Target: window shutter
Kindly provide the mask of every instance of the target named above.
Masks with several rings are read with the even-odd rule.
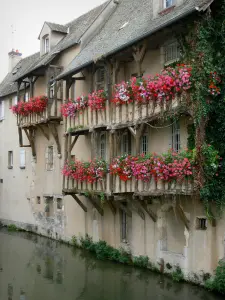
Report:
[[[16,105],[18,102],[18,97],[16,95],[14,98],[14,104]]]
[[[25,160],[25,149],[20,149],[20,166],[21,168],[25,168],[26,163]]]

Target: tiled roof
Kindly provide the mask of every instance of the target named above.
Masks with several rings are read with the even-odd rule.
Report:
[[[185,0],[184,3],[176,7],[166,14],[160,14],[155,18],[153,18],[153,14],[152,1],[148,0],[120,0],[116,10],[111,16],[100,32],[96,35],[93,38],[80,52],[63,72],[59,75],[58,79],[70,74],[71,73],[75,73],[79,71],[84,67],[102,57],[106,57],[148,36],[162,28],[165,27],[195,11],[207,8],[207,4],[211,4],[213,0]]]
[[[62,27],[69,28],[69,32],[50,52],[46,54],[41,56],[35,65],[34,65],[25,72],[22,73],[17,76],[16,79],[23,78],[31,72],[43,66],[45,66],[49,63],[62,51],[78,43],[81,37],[89,27],[104,9],[110,1],[106,1],[106,2],[99,6],[93,9],[69,23],[66,24]],[[58,26],[62,26],[61,25],[53,24]],[[47,24],[52,24],[54,23],[48,23],[47,21]]]
[[[63,33],[67,33],[68,29],[68,27],[64,25],[54,23],[48,22],[45,23],[50,27],[52,31],[62,32]]]
[[[11,72],[9,72],[0,84],[0,98],[5,96],[16,92],[17,90],[17,83],[15,83],[15,79],[16,77],[30,69],[32,66],[36,64],[40,57],[40,53],[38,52],[21,60],[14,68]],[[23,86],[21,86],[21,89],[23,89]]]

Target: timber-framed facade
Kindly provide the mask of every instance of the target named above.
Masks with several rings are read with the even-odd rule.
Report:
[[[41,112],[24,115],[11,116],[14,126],[12,130],[13,142],[5,141],[9,152],[12,147],[26,149],[29,161],[23,174],[14,173],[23,180],[18,182],[23,185],[27,177],[25,192],[18,196],[24,199],[23,208],[18,205],[19,216],[8,211],[4,203],[0,205],[0,219],[6,224],[13,221],[24,228],[28,224],[36,231],[45,235],[70,241],[72,237],[89,235],[95,241],[104,240],[115,248],[123,247],[134,255],[148,256],[154,264],[159,264],[162,270],[167,263],[173,266],[179,265],[185,274],[206,272],[212,272],[218,259],[224,258],[223,239],[223,219],[216,224],[208,222],[193,179],[173,184],[152,178],[146,181],[134,177],[124,180],[109,170],[115,158],[131,156],[135,157],[152,153],[160,155],[173,148],[176,153],[187,147],[188,129],[193,123],[188,93],[179,93],[168,99],[162,96],[160,101],[149,101],[143,102],[122,100],[119,104],[114,102],[116,86],[133,78],[138,81],[144,76],[159,74],[162,69],[177,63],[180,53],[177,36],[185,34],[186,26],[209,8],[212,1],[198,1],[198,11],[195,1],[177,0],[175,5],[165,9],[160,1],[149,0],[148,5],[136,0],[123,0],[121,1],[109,1],[71,23],[63,26],[46,22],[40,34],[41,50],[36,60],[13,77],[9,83],[18,84],[13,91],[0,94],[1,99],[6,102],[16,95],[18,100],[25,103],[27,92],[30,99],[44,94],[47,99],[47,105]],[[88,163],[98,158],[103,160],[107,169],[101,179],[92,181],[78,179],[62,172],[67,163],[76,161]],[[87,104],[91,100],[87,97],[98,91],[104,92],[104,101],[100,103],[100,109]],[[78,98],[83,107],[65,114],[62,109],[70,103],[76,104]],[[16,172],[14,168],[5,175],[4,181],[10,182],[11,172]],[[15,204],[15,193],[9,196],[9,201]],[[77,29],[83,23],[89,25],[81,29],[82,35]],[[49,39],[49,48],[43,48],[46,38]],[[213,239],[218,246],[218,251],[213,248]],[[0,130],[8,122],[7,118],[0,126]],[[24,210],[28,216],[23,225]],[[1,148],[1,152],[4,157],[7,149]],[[0,195],[7,195],[2,188]],[[199,250],[204,243],[204,249]]]

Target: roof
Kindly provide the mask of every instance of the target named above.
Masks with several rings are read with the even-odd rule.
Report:
[[[101,13],[110,1],[105,1],[102,5],[98,6],[86,13],[77,18],[71,22],[64,25],[62,25],[46,22],[50,26],[55,28],[59,26],[63,26],[65,30],[65,28],[69,28],[68,34],[48,53],[39,57],[39,60],[30,68],[15,78],[15,80],[22,78],[24,78],[31,72],[50,63],[60,52],[78,43],[79,43],[81,37],[86,31],[89,27]]]
[[[212,0],[187,0],[182,4],[176,7],[166,14],[160,14],[155,18],[153,18],[153,14],[152,1],[146,0],[120,0],[119,4],[114,12],[98,34],[94,36],[92,40],[80,52],[62,73],[57,77],[60,79],[72,73],[79,72],[81,69],[94,62],[101,57],[106,57],[152,34],[161,29],[194,12],[194,11],[206,9],[212,2]]]
[[[46,22],[46,23],[50,28],[52,31],[60,32],[63,33],[67,33],[68,30],[68,26],[63,25],[49,22]]]
[[[15,83],[15,77],[27,71],[31,66],[35,65],[40,57],[40,53],[38,52],[23,59],[19,62],[18,63],[11,72],[9,72],[0,84],[0,98],[13,93],[17,92],[17,83]],[[23,89],[23,86],[21,86],[21,89]]]

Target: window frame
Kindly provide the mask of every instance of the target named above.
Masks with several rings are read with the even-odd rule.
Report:
[[[146,132],[141,136],[140,145],[140,154],[142,154],[146,155],[149,151],[149,136],[148,132]],[[146,151],[144,151],[144,146],[143,148],[144,144],[143,142],[144,140],[145,137],[146,139],[145,143]]]
[[[0,121],[4,120],[5,116],[5,105],[4,100],[0,100]]]
[[[100,135],[99,142],[99,154],[100,158],[106,160],[107,158],[107,143],[106,136],[106,132],[102,132]],[[103,143],[104,145],[104,150],[102,147]],[[102,136],[105,139],[103,140],[102,141]],[[101,142],[105,141],[104,142],[104,143]],[[104,155],[101,154],[104,153]]]
[[[124,155],[131,155],[132,153],[132,143],[131,136],[130,132],[127,131],[123,133],[121,137],[121,146],[120,144],[121,154]],[[127,147],[127,151],[125,151],[124,143],[124,139],[125,137],[127,138],[126,142],[127,146],[125,147]]]
[[[20,157],[20,169],[25,169],[26,167],[26,150],[24,149],[20,149],[20,155],[19,153]],[[24,163],[21,163],[21,153],[23,156]]]
[[[105,77],[106,79],[105,69],[104,67],[100,67],[96,70],[95,77],[95,89],[98,90],[104,90],[105,88]]]
[[[175,4],[175,1],[173,0],[163,0],[163,9],[167,9],[171,7]]]
[[[128,217],[125,211],[121,209],[120,211],[121,227],[121,242],[126,243],[127,243],[128,237]]]
[[[46,150],[47,154],[46,152],[46,170],[49,171],[53,171],[54,167],[54,147],[55,146],[51,145],[47,147]],[[51,148],[51,152],[50,150]]]
[[[8,169],[13,169],[13,151],[11,150],[9,151],[8,152]]]
[[[176,152],[179,152],[181,149],[181,142],[180,125],[180,121],[175,121],[172,126],[172,130],[171,128],[172,134],[172,150]]]
[[[43,50],[44,54],[46,54],[50,52],[50,42],[49,35],[45,35],[43,38]]]
[[[164,44],[163,49],[164,65],[166,66],[171,64],[180,60],[181,54],[179,45],[178,41],[174,39],[175,40],[168,41],[168,42]],[[171,51],[170,56],[168,54],[169,51]]]

